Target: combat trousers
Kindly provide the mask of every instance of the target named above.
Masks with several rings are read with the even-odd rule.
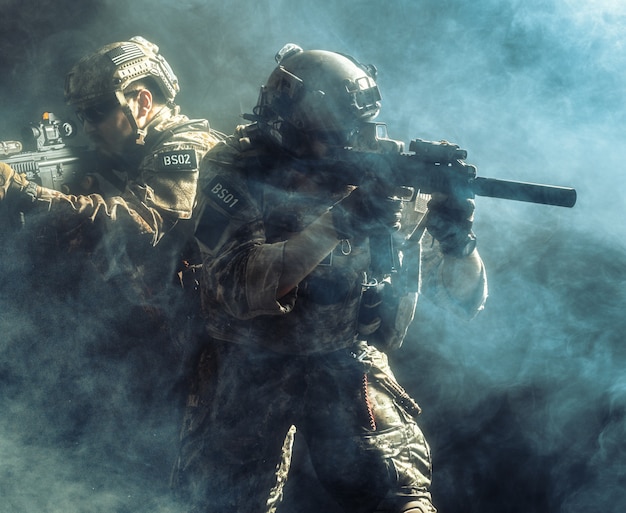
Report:
[[[214,340],[199,359],[197,379],[192,387],[181,436],[181,450],[173,475],[173,485],[179,496],[190,503],[189,511],[194,513],[233,512],[261,513],[268,510],[268,495],[276,483],[276,468],[283,455],[285,435],[293,424],[300,436],[304,436],[317,477],[328,492],[346,512],[401,511],[401,504],[416,502],[424,512],[435,512],[430,499],[431,463],[429,446],[414,419],[420,408],[397,383],[388,365],[386,355],[362,342],[350,348],[330,353],[304,356],[284,355]]]

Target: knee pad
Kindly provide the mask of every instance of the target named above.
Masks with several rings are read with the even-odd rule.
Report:
[[[397,513],[434,513],[435,510],[429,505],[426,505],[421,502],[416,501],[412,501],[412,502],[405,504],[399,509],[398,508]]]
[[[429,501],[425,500],[411,500],[410,502],[402,503],[397,503],[390,509],[383,507],[381,510],[381,505],[376,509],[375,513],[436,513],[437,511]]]

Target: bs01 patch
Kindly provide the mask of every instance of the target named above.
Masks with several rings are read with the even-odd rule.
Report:
[[[196,152],[193,150],[177,150],[173,151],[165,152],[158,154],[159,163],[161,168],[164,170],[176,171],[183,170],[192,170],[197,168],[197,163]]]
[[[203,190],[206,195],[210,198],[225,211],[235,213],[241,210],[245,206],[245,202],[240,195],[239,191],[232,187],[225,181],[223,176],[215,176]]]

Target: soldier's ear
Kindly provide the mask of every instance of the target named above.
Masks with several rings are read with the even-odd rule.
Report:
[[[153,106],[153,97],[151,92],[147,89],[141,89],[137,94],[136,100],[138,104],[138,117],[142,117],[147,115],[151,110]]]

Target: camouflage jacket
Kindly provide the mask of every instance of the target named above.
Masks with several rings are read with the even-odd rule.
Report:
[[[300,165],[248,135],[254,126],[238,127],[235,133],[208,153],[202,163],[200,183],[203,213],[197,217],[199,224],[195,233],[203,253],[202,288],[202,302],[208,330],[213,337],[242,344],[250,344],[289,354],[306,354],[329,351],[350,346],[363,335],[359,331],[359,315],[363,294],[370,284],[379,282],[385,277],[372,274],[371,244],[367,237],[338,242],[336,246],[298,286],[284,297],[277,298],[278,283],[284,264],[284,242],[317,219],[343,196],[329,187],[317,190],[302,186],[298,179]],[[395,345],[399,345],[413,317],[419,283],[419,242],[415,248],[412,284],[399,292],[405,299],[400,301],[401,319],[394,319]]]
[[[187,241],[193,240],[193,226],[192,219],[196,205],[196,194],[200,162],[205,153],[219,141],[219,134],[212,132],[206,120],[190,120],[176,110],[164,109],[148,126],[144,146],[138,146],[134,154],[123,160],[113,161],[93,172],[86,173],[84,187],[79,194],[64,194],[56,190],[40,188],[36,203],[43,207],[35,210],[44,213],[40,223],[50,227],[65,240],[65,248],[75,248],[90,255],[97,268],[107,278],[139,288],[144,296],[150,296],[152,289],[172,280],[172,275]]]

